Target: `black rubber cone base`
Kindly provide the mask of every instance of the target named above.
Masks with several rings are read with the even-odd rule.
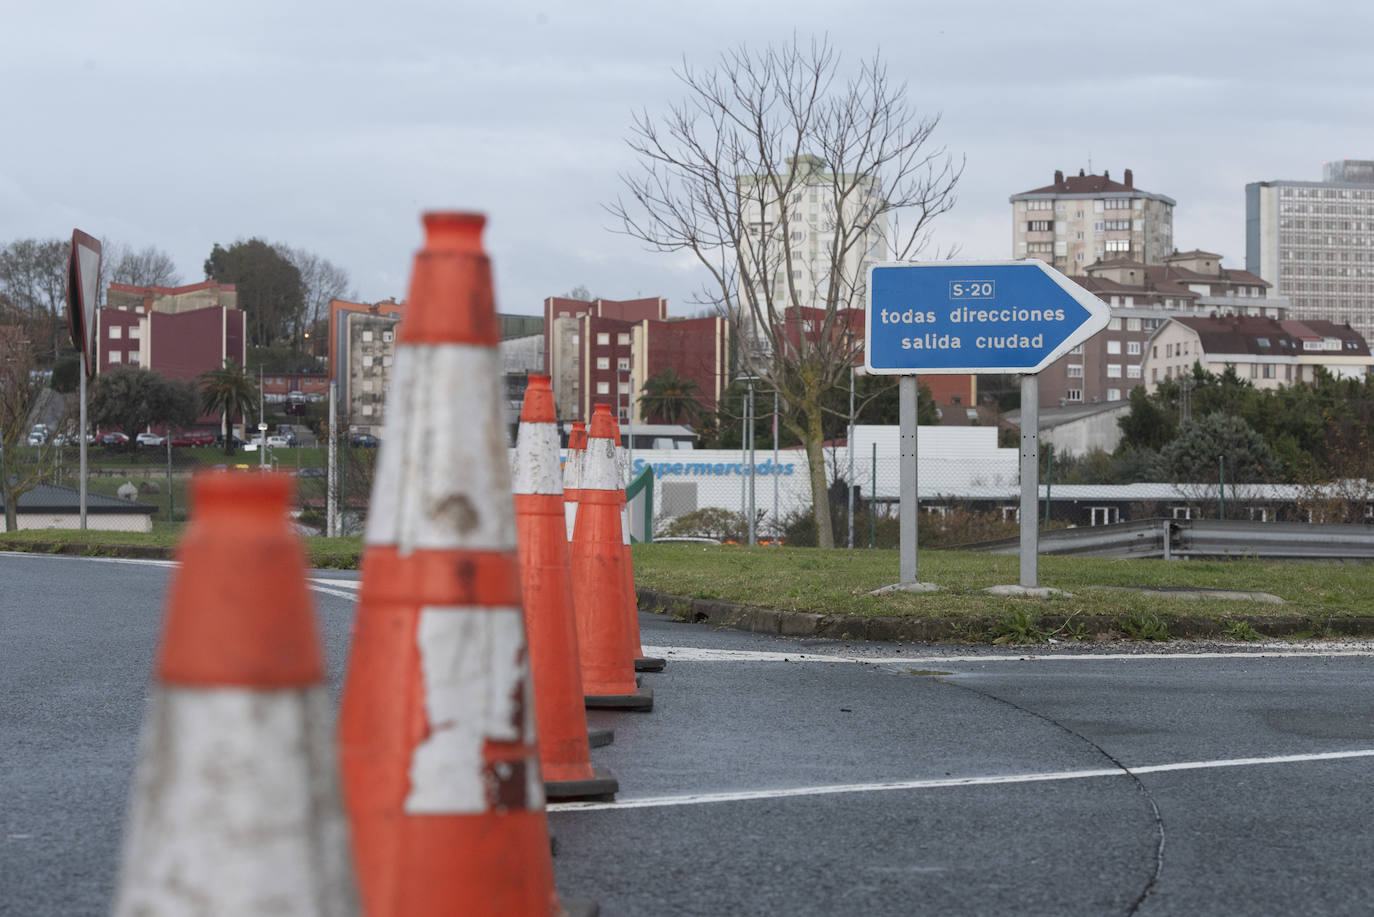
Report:
[[[592,748],[602,747],[613,743],[614,739],[614,730],[610,729],[594,728],[588,728],[588,735],[589,746]]]
[[[585,899],[569,899],[565,898],[561,900],[562,917],[599,917],[599,906],[596,902]]]
[[[651,689],[641,688],[633,694],[611,695],[584,695],[584,701],[586,709],[597,709],[620,710],[643,712],[651,711],[653,706],[653,693]]]
[[[665,668],[666,660],[662,658],[654,657],[637,657],[634,662],[635,672],[660,672]]]
[[[618,789],[618,781],[607,768],[593,767],[593,776],[589,779],[565,781],[544,781],[545,797],[551,801],[585,800],[612,801]]]

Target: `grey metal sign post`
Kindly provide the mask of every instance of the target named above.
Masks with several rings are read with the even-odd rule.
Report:
[[[918,497],[917,480],[918,395],[919,391],[917,375],[902,375],[899,381],[900,486],[899,523],[899,584],[918,583]]]

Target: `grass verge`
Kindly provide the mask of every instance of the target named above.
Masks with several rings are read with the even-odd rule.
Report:
[[[706,546],[695,544],[647,544],[634,547],[636,584],[670,594],[776,609],[834,615],[1004,618],[1014,611],[1032,609],[1043,615],[1147,620],[1147,616],[1210,616],[1219,620],[1303,616],[1318,618],[1374,616],[1374,566],[1333,563],[1281,564],[1257,561],[1177,561],[1041,556],[1039,584],[1073,594],[1049,599],[989,596],[984,587],[1017,583],[1020,569],[1018,556],[926,550],[918,554],[920,580],[937,584],[941,591],[926,594],[896,593],[873,597],[866,593],[897,581],[899,560],[896,550],[830,551],[801,548]],[[1283,605],[1241,600],[1196,600],[1168,594],[1095,589],[1099,587],[1179,587],[1269,593],[1284,599]]]
[[[90,530],[30,530],[0,534],[0,550],[7,550],[71,554],[86,556],[117,556],[151,558],[171,558],[180,534],[160,525],[151,533],[139,533]],[[343,569],[357,569],[362,548],[362,536],[332,538],[315,536],[303,538],[309,565],[314,568]]]

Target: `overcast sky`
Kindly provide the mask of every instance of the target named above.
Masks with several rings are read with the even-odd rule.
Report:
[[[1175,245],[1220,252],[1228,266],[1244,266],[1244,184],[1267,179],[1318,180],[1324,159],[1374,159],[1374,8],[1357,3],[1175,2],[1135,5],[836,2],[726,2],[466,3],[131,0],[55,4],[21,0],[7,6],[0,29],[0,82],[5,88],[4,138],[0,145],[0,244],[24,237],[69,237],[73,227],[138,248],[153,245],[172,255],[186,283],[201,281],[211,245],[256,237],[313,251],[347,270],[362,301],[404,297],[423,210],[452,208],[485,210],[500,310],[536,314],[543,299],[581,285],[606,298],[668,296],[671,314],[685,314],[703,278],[687,263],[615,234],[603,206],[619,193],[618,173],[633,166],[624,142],[635,109],[659,112],[683,94],[672,72],[684,61],[708,67],[724,49],[827,34],[842,56],[842,72],[879,49],[918,110],[944,118],[934,139],[967,162],[956,207],[936,223],[936,242],[970,259],[1010,258],[1010,194],[1049,184],[1055,170],[1133,171],[1136,187],[1175,198]]]

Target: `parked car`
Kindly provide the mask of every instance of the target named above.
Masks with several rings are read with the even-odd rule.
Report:
[[[117,431],[111,431],[100,436],[98,441],[100,445],[109,446],[115,446],[124,445],[129,442],[129,437],[124,433]]]
[[[350,438],[350,445],[354,447],[371,448],[375,448],[380,445],[380,441],[376,436],[369,434],[356,434]]]
[[[166,444],[166,437],[161,435],[149,432],[142,432],[136,435],[136,441],[138,446],[162,446]]]
[[[208,431],[183,431],[172,435],[171,444],[175,447],[192,447],[213,445],[216,440],[216,435]]]
[[[290,441],[287,437],[279,435],[267,436],[266,445],[270,448],[287,448],[291,445]]]
[[[326,473],[324,469],[319,467],[303,467],[298,471],[298,476],[304,478],[321,478],[326,477]]]
[[[27,446],[43,446],[46,442],[46,433],[35,430],[27,436]]]
[[[234,448],[241,448],[246,444],[244,440],[236,435],[231,435]],[[215,444],[222,448],[225,446],[225,438],[223,433],[216,435],[214,439]]]

